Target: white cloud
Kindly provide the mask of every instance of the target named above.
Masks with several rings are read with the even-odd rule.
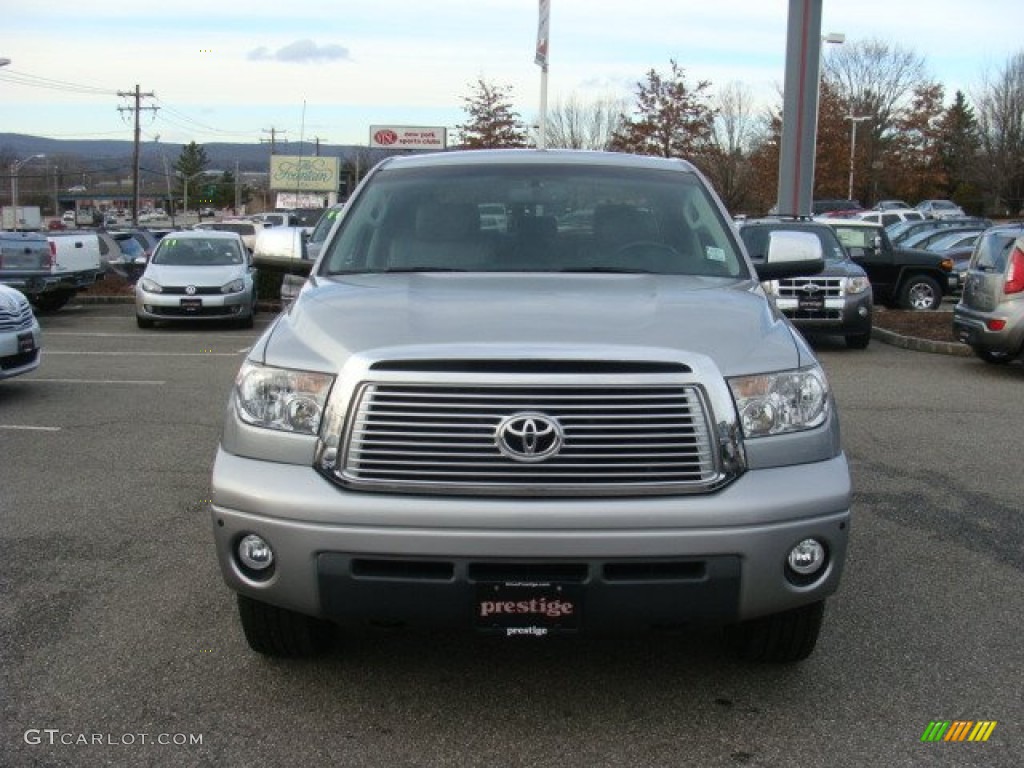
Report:
[[[267,47],[260,47],[251,51],[246,58],[256,61],[277,61],[295,63],[317,63],[326,61],[345,60],[351,60],[348,49],[339,45],[332,45],[318,46],[312,39],[302,39],[289,44],[272,53]]]

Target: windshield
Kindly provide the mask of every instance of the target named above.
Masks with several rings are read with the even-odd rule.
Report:
[[[160,243],[152,259],[152,263],[168,266],[222,266],[244,263],[244,257],[237,241],[225,238],[179,238],[165,237]]]
[[[383,169],[374,176],[348,209],[321,265],[322,274],[401,271],[466,271],[511,272],[542,271],[643,272],[747,278],[749,274],[729,225],[696,175],[681,172],[601,166],[557,166],[538,164]]]
[[[327,235],[341,211],[341,207],[331,207],[322,213],[309,237],[309,242],[316,243],[320,243],[324,241]]]
[[[805,232],[815,235],[821,244],[823,257],[828,262],[834,263],[850,261],[848,255],[832,229],[794,225],[788,225],[783,222],[766,225],[750,225],[740,228],[740,234],[750,256],[755,263],[765,261],[772,231],[788,231]]]

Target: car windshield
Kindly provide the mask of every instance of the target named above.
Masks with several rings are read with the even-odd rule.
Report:
[[[152,258],[152,263],[168,266],[223,266],[244,263],[244,258],[237,242],[224,238],[186,238],[164,237]]]
[[[324,241],[327,235],[342,209],[333,207],[323,212],[317,222],[315,227],[309,237],[309,242],[316,243],[320,243]]]
[[[932,207],[936,209],[953,210],[957,208],[955,204],[950,201],[944,200],[937,200],[932,202]]]
[[[384,169],[375,174],[349,208],[322,264],[322,274],[407,271],[566,272],[642,272],[746,278],[749,274],[728,222],[695,176],[683,172],[603,166],[502,165]]]
[[[121,251],[125,256],[133,258],[138,257],[143,257],[145,252],[141,244],[132,236],[120,238],[116,238]]]
[[[835,226],[834,229],[839,240],[848,250],[854,253],[863,253],[876,247],[876,239],[881,232],[875,227],[853,227]]]

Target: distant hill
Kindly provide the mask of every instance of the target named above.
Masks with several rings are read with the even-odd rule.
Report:
[[[76,157],[83,162],[100,161],[122,161],[130,167],[134,143],[129,140],[100,140],[52,139],[16,133],[0,133],[0,155],[24,157],[34,154],[44,154],[51,157],[67,156]],[[207,143],[200,145],[205,149],[210,168],[234,171],[237,162],[239,172],[265,172],[269,166],[270,149],[268,144],[224,143]],[[162,169],[164,160],[174,165],[184,145],[151,141],[140,143],[140,166],[157,171]],[[327,157],[339,157],[344,162],[354,158],[358,152],[367,153],[367,148],[348,145],[334,145],[320,144],[319,155]],[[313,143],[288,142],[278,147],[278,154],[312,156],[317,149]],[[373,156],[373,161],[391,153],[381,152]]]

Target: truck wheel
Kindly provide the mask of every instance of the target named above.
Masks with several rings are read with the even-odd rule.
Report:
[[[727,641],[736,655],[744,661],[777,663],[799,661],[808,657],[814,649],[821,627],[824,609],[824,600],[794,609],[729,626],[727,630]]]
[[[280,657],[304,657],[319,654],[329,650],[333,642],[333,625],[328,622],[264,603],[242,595],[237,595],[239,617],[248,644],[252,650],[265,655]]]
[[[942,291],[937,282],[932,278],[926,275],[914,275],[906,279],[900,290],[900,306],[905,309],[912,310],[934,310],[939,308],[942,300]]]
[[[866,349],[868,346],[871,339],[871,331],[861,334],[849,335],[845,337],[845,341],[848,348],[853,349]]]
[[[41,311],[50,312],[59,310],[68,303],[74,294],[66,291],[57,291],[49,293],[35,295],[31,302]]]

